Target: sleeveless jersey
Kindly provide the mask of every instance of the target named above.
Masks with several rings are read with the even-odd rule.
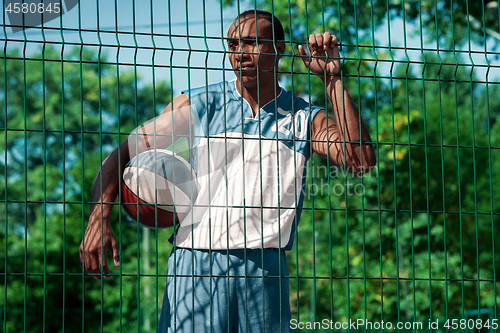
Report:
[[[294,234],[300,217],[305,187],[306,165],[309,153],[311,121],[322,108],[312,105],[292,93],[281,89],[277,98],[264,105],[255,117],[249,104],[241,96],[236,88],[236,80],[183,91],[191,101],[194,124],[194,139],[190,159],[191,164],[197,175],[198,195],[188,216],[181,222],[176,231],[174,244],[178,247],[188,248],[220,250],[248,248],[281,248],[287,250],[292,249]]]

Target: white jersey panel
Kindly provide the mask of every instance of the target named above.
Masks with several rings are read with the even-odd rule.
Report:
[[[301,154],[294,154],[292,150],[284,148],[281,143],[270,140],[259,140],[258,136],[246,135],[242,141],[241,133],[230,133],[226,136],[211,137],[206,146],[215,145],[219,147],[228,141],[233,149],[239,146],[247,158],[240,153],[228,164],[227,168],[213,168],[204,176],[197,178],[200,191],[191,214],[181,224],[176,235],[176,245],[180,247],[210,248],[216,250],[244,248],[282,248],[288,244],[292,236],[292,227],[297,207],[296,202],[300,199],[303,179],[303,170],[306,158]],[[199,173],[203,164],[215,166],[226,160],[225,155],[218,161],[213,158],[213,154],[209,154],[209,149],[198,149]],[[294,163],[300,170],[289,167]]]

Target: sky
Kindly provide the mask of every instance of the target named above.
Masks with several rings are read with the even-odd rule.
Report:
[[[45,27],[59,28],[62,20],[63,32],[58,29],[51,30],[31,29],[14,33],[7,28],[3,34],[3,41],[8,38],[6,50],[13,48],[24,49],[26,40],[26,55],[39,51],[43,40],[61,50],[61,43],[64,39],[66,51],[72,46],[80,47],[83,41],[83,49],[106,52],[109,61],[123,64],[119,70],[134,69],[134,61],[138,72],[148,83],[152,80],[153,74],[152,66],[154,62],[155,80],[169,80],[177,94],[188,87],[205,85],[205,66],[213,69],[207,71],[208,82],[218,82],[224,78],[222,68],[230,69],[229,63],[224,57],[221,37],[225,34],[237,13],[235,8],[224,9],[221,13],[221,5],[217,0],[195,1],[129,1],[117,0],[116,12],[114,0],[103,1],[81,1],[80,5],[56,19],[47,23]],[[151,39],[151,32],[157,36]],[[194,68],[188,72],[188,65]],[[99,26],[101,33],[95,32]],[[228,71],[226,75],[234,75]],[[153,54],[153,44],[156,49]],[[175,52],[169,51],[173,47]],[[207,46],[211,52],[207,53]],[[172,74],[169,67],[173,67]],[[8,22],[8,17],[3,18]]]
[[[216,0],[192,1],[140,0],[85,0],[61,17],[47,23],[43,26],[58,29],[28,29],[23,32],[13,33],[8,27],[0,35],[6,49],[26,47],[26,54],[29,55],[40,50],[43,39],[48,44],[52,44],[58,50],[62,50],[62,40],[65,46],[63,54],[72,46],[81,47],[82,43],[84,49],[107,53],[109,62],[120,62],[120,70],[133,70],[135,65],[138,74],[144,78],[144,82],[152,82],[154,73],[155,81],[168,80],[172,85],[175,96],[188,87],[196,87],[234,78],[228,61],[223,52],[224,48],[222,39],[238,11],[235,7],[221,9],[220,1]],[[403,20],[395,19],[383,24],[375,33],[378,46],[404,47],[404,37]],[[407,24],[406,34],[408,45],[414,47],[436,48],[436,43],[424,41],[423,46],[419,35],[411,32],[416,26]],[[486,64],[484,46],[472,45],[472,50],[477,51],[464,59],[465,63]],[[391,63],[381,63],[378,67],[378,74],[390,76]],[[486,79],[486,69],[476,66],[474,72],[482,82]],[[500,70],[496,68],[489,71],[489,81],[499,80]],[[408,52],[409,60],[421,60],[421,51]],[[406,60],[406,54],[402,51],[394,51],[395,59]],[[241,11],[252,8],[243,2],[239,5]],[[492,65],[499,66],[499,61],[489,58]],[[5,12],[1,22],[9,22]],[[60,30],[61,23],[64,29]],[[99,27],[100,33],[96,32]]]

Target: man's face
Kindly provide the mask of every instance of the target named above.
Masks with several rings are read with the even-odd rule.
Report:
[[[251,88],[257,86],[257,71],[259,71],[259,80],[261,83],[274,82],[274,69],[280,57],[276,55],[276,51],[272,41],[272,26],[270,22],[262,18],[258,18],[249,17],[245,18],[240,18],[239,24],[236,20],[229,29],[228,34],[229,59],[237,77],[238,77],[245,87]],[[278,52],[283,53],[284,49],[284,43],[277,43]]]

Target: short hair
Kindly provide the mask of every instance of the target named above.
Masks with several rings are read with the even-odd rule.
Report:
[[[252,9],[245,11],[236,17],[234,21],[238,20],[242,18],[252,17],[256,19],[258,18],[262,18],[266,20],[274,26],[274,42],[284,42],[284,30],[282,25],[279,19],[271,13],[261,10],[256,10]]]

